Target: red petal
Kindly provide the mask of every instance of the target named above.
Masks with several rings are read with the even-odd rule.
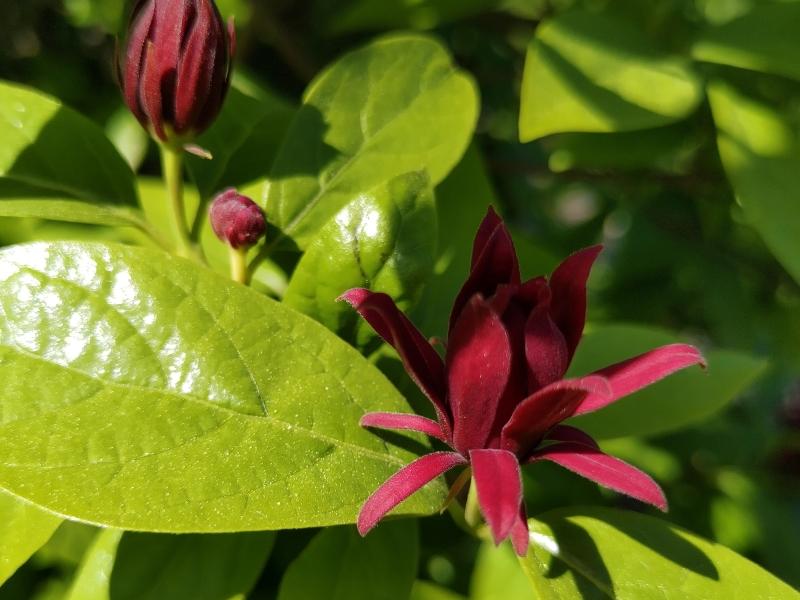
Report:
[[[364,536],[391,510],[415,492],[434,479],[455,466],[468,463],[460,454],[448,452],[435,452],[419,458],[396,473],[380,486],[367,500],[362,507],[358,517],[357,524],[359,533]]]
[[[570,357],[565,339],[563,334],[551,317],[549,299],[545,296],[531,313],[525,325],[525,352],[528,368],[528,390],[533,392],[561,379],[564,375],[569,364]]]
[[[585,323],[587,305],[586,290],[586,285],[592,266],[603,247],[598,245],[581,250],[571,255],[560,264],[553,273],[550,279],[550,286],[552,293],[551,314],[556,324],[562,332],[567,344],[569,360],[571,359],[582,336]]]
[[[215,78],[215,64],[218,59],[216,55],[222,33],[214,19],[214,12],[206,2],[200,2],[198,13],[181,56],[177,72],[174,100],[174,129],[179,135],[194,129],[198,116],[213,92],[212,83]]]
[[[483,447],[490,436],[500,400],[508,382],[511,368],[512,351],[508,334],[499,316],[481,296],[474,296],[463,309],[448,341],[447,361],[448,399],[453,418],[453,446],[460,451]]]
[[[518,521],[520,506],[522,502],[522,484],[519,464],[516,456],[509,452],[497,449],[476,449],[470,451],[470,460],[479,503],[483,514],[492,532],[495,544],[498,544],[510,535]]]
[[[347,292],[338,299],[347,301],[372,327],[383,339],[397,350],[409,375],[432,402],[437,412],[439,422],[445,434],[449,436],[451,426],[450,415],[445,402],[446,395],[445,370],[443,361],[430,344],[398,308],[390,297],[383,293],[373,293],[364,289],[357,288]]]
[[[470,274],[454,302],[450,318],[450,330],[452,330],[462,310],[472,296],[479,292],[487,299],[493,295],[498,286],[505,284],[520,284],[520,278],[518,260],[511,236],[503,223],[491,208],[479,229],[473,248],[473,261]]]
[[[140,123],[145,125],[147,119],[140,100],[139,87],[141,83],[142,74],[148,36],[149,36],[155,10],[154,0],[150,0],[146,3],[142,0],[136,5],[132,18],[131,32],[126,44],[124,67],[120,80],[126,104]]]
[[[546,434],[546,441],[565,442],[579,443],[594,448],[599,448],[597,442],[590,436],[584,432],[574,427],[563,425],[558,425]]]
[[[611,395],[589,394],[575,411],[576,415],[598,410],[617,400],[652,384],[682,369],[695,365],[706,366],[705,360],[701,353],[692,345],[674,344],[661,347],[635,357],[600,370],[594,374],[607,378],[611,388]]]
[[[546,432],[565,419],[572,415],[576,407],[590,394],[610,394],[610,388],[604,378],[592,375],[581,379],[558,381],[528,397],[516,409],[502,431],[502,447],[522,457],[543,438]]]
[[[146,45],[139,91],[139,97],[140,103],[155,134],[161,141],[166,141],[167,136],[164,126],[162,92],[161,83],[158,73],[156,54],[153,43],[148,41]]]
[[[361,427],[367,427],[394,430],[395,429],[417,431],[445,442],[447,441],[438,423],[430,419],[418,415],[397,413],[377,412],[365,414],[360,421]]]
[[[667,501],[661,489],[655,481],[646,474],[632,466],[597,449],[579,443],[558,443],[539,450],[531,457],[530,462],[541,460],[549,460],[603,486],[641,501],[655,506],[663,511],[667,511]]]
[[[522,557],[526,556],[529,542],[529,531],[527,523],[527,518],[524,501],[520,505],[518,516],[511,531],[511,538],[512,544],[518,556]]]

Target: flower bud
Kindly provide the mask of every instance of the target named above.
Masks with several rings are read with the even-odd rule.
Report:
[[[266,228],[266,221],[262,210],[249,198],[240,194],[235,189],[230,188],[217,196],[212,203],[209,212],[212,229],[219,239],[234,248],[247,248],[254,245],[264,236]]]
[[[182,145],[207,128],[219,113],[228,89],[235,46],[235,32],[232,21],[226,27],[213,0],[138,0],[132,13],[126,42],[117,62],[118,76],[126,104],[143,127],[160,140],[175,145]]]

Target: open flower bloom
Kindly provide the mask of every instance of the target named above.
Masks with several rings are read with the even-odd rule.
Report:
[[[397,350],[407,371],[435,407],[436,421],[412,414],[368,413],[360,421],[364,427],[415,430],[445,442],[453,451],[425,454],[389,478],[364,504],[358,518],[358,531],[364,536],[394,507],[432,480],[454,467],[470,465],[481,511],[497,544],[509,537],[520,556],[527,552],[528,534],[519,465],[548,460],[611,489],[666,510],[667,502],[661,489],[649,476],[620,460],[603,453],[590,435],[560,422],[576,415],[592,412],[688,366],[705,364],[697,348],[681,344],[664,346],[578,379],[563,379],[582,335],[586,313],[586,281],[601,247],[592,247],[576,252],[559,265],[550,278],[538,277],[521,283],[517,256],[507,228],[491,208],[476,234],[470,273],[455,301],[450,319],[446,357],[442,358],[387,295],[356,288],[341,297],[352,305],[386,342]]]

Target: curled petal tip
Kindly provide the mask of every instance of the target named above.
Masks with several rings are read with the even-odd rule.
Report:
[[[356,308],[365,300],[366,300],[371,293],[370,291],[363,288],[353,288],[340,295],[336,300],[338,302],[346,302]]]

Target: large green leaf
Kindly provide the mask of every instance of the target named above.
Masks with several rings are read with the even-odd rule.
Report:
[[[64,600],[110,600],[110,579],[118,546],[123,534],[122,530],[112,529],[106,529],[99,532],[83,558]]]
[[[31,555],[44,545],[62,522],[61,518],[4,492],[0,492],[0,586],[4,583]]]
[[[611,597],[621,600],[679,600],[694,598],[708,600],[797,599],[800,595],[787,585],[745,558],[722,546],[708,541],[657,518],[637,513],[605,508],[561,509],[549,512],[529,521],[532,547],[523,563],[540,598],[544,600]]]
[[[184,598],[194,600],[227,600],[248,594],[260,575],[274,544],[275,534],[270,532],[250,532],[233,534],[197,534],[175,535],[137,533],[125,533],[118,547],[110,582],[111,599],[116,600],[155,600]]]
[[[396,390],[361,355],[313,320],[191,263],[148,249],[80,243],[42,243],[0,250],[0,379],[5,383],[0,398],[0,486],[54,511],[82,520],[121,528],[168,532],[204,532],[292,528],[353,522],[360,504],[383,481],[415,456],[357,426],[364,412],[377,409],[409,411]],[[409,500],[399,513],[431,513],[442,503],[443,486],[437,482]],[[424,451],[422,436],[411,436],[404,444]]]
[[[726,84],[715,82],[709,86],[709,98],[717,130],[719,151],[727,174],[749,223],[757,229],[772,252],[795,279],[800,282],[800,206],[797,201],[797,192],[800,187],[800,129],[788,118],[777,112],[774,108],[743,94]]]
[[[0,81],[0,178],[7,178],[50,189],[75,198],[109,204],[135,205],[136,199],[133,174],[127,164],[97,125],[51,98],[24,87]]]
[[[602,439],[635,435],[642,436],[658,434],[682,428],[707,418],[738,396],[764,371],[766,364],[763,360],[737,352],[722,350],[713,350],[706,353],[709,368],[705,372],[696,367],[685,370],[594,413],[573,419],[575,425]],[[635,325],[608,324],[589,327],[580,344],[570,369],[570,376],[583,375],[662,345],[681,341],[673,335],[658,329]]]
[[[353,527],[330,528],[319,533],[302,553],[288,568],[281,583],[278,600],[408,600],[416,576],[419,548],[418,536],[416,524],[410,521],[385,522],[363,539]]]
[[[778,2],[776,3],[758,3],[753,6],[751,11],[729,22],[710,29],[702,33],[692,48],[692,55],[699,60],[781,75],[800,80],[800,45],[797,41],[798,29],[800,22],[800,2]]]
[[[325,223],[360,194],[398,175],[412,171],[427,170],[434,185],[440,182],[457,163],[467,147],[477,119],[478,101],[475,85],[470,77],[455,67],[443,46],[432,38],[416,35],[404,34],[383,37],[361,49],[346,55],[323,72],[307,89],[303,105],[292,124],[264,189],[265,206],[270,220],[302,247],[306,247]]]
[[[235,79],[222,110],[212,127],[198,139],[197,144],[212,154],[212,160],[189,156],[187,160],[187,167],[203,199],[207,199],[225,187],[241,185],[266,176],[294,112],[293,108],[277,95],[239,77]]]
[[[661,126],[684,118],[693,112],[702,98],[702,85],[687,61],[664,53],[654,46],[634,25],[608,15],[575,11],[566,13],[546,22],[539,27],[528,49],[521,93],[520,140],[529,141],[554,133],[569,132],[611,132],[637,130]]]
[[[321,229],[297,266],[284,297],[284,303],[316,319],[346,339],[353,339],[363,344],[372,337],[371,330],[350,307],[336,300],[345,290],[360,287],[387,293],[403,308],[408,307],[432,271],[436,249],[436,208],[428,177],[423,173],[412,173],[400,176],[360,196],[343,209]]]
[[[408,600],[466,600],[464,597],[450,590],[427,581],[419,580],[415,581]]]

